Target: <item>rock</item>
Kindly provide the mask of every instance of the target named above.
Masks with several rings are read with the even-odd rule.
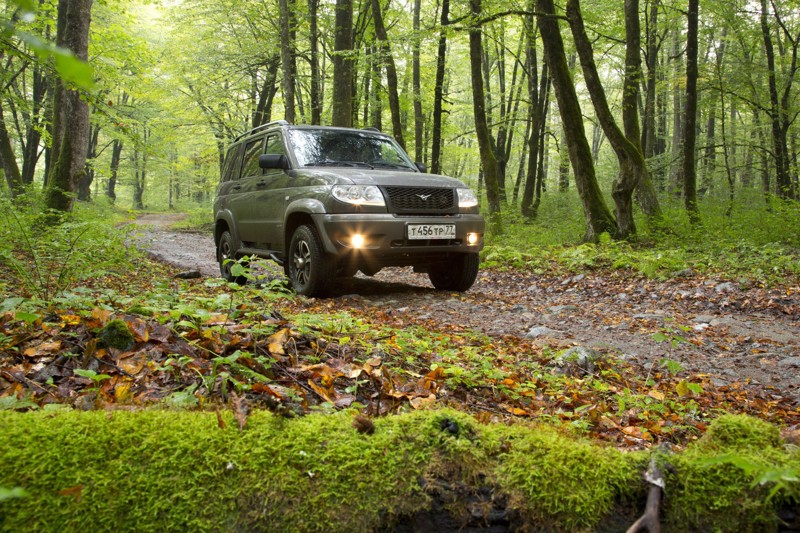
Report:
[[[695,276],[695,271],[690,268],[686,268],[688,269],[683,269],[674,273],[674,277],[683,278],[690,278]]]
[[[546,336],[551,336],[559,333],[552,329],[545,326],[539,326],[531,329],[528,332],[524,337],[526,339],[534,339]]]
[[[715,317],[711,315],[698,315],[698,316],[694,318],[693,322],[701,324],[709,324],[717,317]]]
[[[570,313],[579,311],[579,307],[574,305],[557,305],[559,306],[548,307],[548,311],[553,314]]]
[[[725,282],[720,284],[715,287],[714,288],[715,292],[719,293],[730,292],[736,289],[736,288],[735,284],[729,282]]]
[[[518,304],[513,306],[508,310],[512,313],[523,313],[527,311],[527,309],[524,305]]]
[[[573,373],[578,370],[584,373],[592,373],[595,369],[595,362],[601,358],[602,354],[595,350],[585,347],[579,346],[568,349],[556,356],[551,362],[558,367],[559,373]]]
[[[577,283],[585,279],[585,275],[584,274],[580,274],[575,276],[570,280],[572,283]]]
[[[629,299],[629,295],[626,293],[620,293],[616,295],[615,298],[616,299],[620,301],[626,301]]]
[[[800,356],[794,356],[792,357],[788,357],[778,361],[777,365],[783,367],[791,366],[796,367],[800,367]]]
[[[666,318],[666,316],[662,314],[650,313],[640,313],[632,316],[632,318],[640,320],[653,320],[663,322]]]

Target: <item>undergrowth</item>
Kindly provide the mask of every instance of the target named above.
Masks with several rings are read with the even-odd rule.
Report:
[[[628,271],[647,278],[664,279],[696,273],[734,280],[772,285],[795,282],[800,275],[800,209],[796,204],[775,199],[768,205],[761,196],[741,194],[731,216],[727,216],[725,202],[709,197],[701,201],[702,224],[696,227],[690,225],[683,209],[674,200],[663,204],[664,216],[658,224],[652,225],[639,213],[637,217],[638,234],[628,241],[614,241],[605,233],[598,243],[580,243],[584,230],[580,203],[574,194],[560,195],[554,193],[546,197],[535,221],[525,220],[515,212],[505,212],[506,230],[503,235],[490,237],[483,253],[484,266],[527,269],[540,274],[558,272],[565,273],[605,269]]]

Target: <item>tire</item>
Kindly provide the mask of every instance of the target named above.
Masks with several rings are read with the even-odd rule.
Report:
[[[236,283],[240,285],[246,284],[247,280],[245,276],[233,276],[231,273],[232,261],[236,261],[237,250],[234,246],[232,236],[229,231],[224,231],[220,237],[217,248],[217,258],[220,268],[221,275],[226,281]]]
[[[311,225],[302,225],[297,228],[292,237],[287,258],[288,276],[291,284],[297,294],[308,296],[323,296],[329,291],[335,278],[335,262],[325,253],[315,227]]]
[[[477,253],[465,253],[457,256],[450,262],[431,265],[428,274],[430,280],[436,289],[441,290],[464,292],[470,288],[474,283],[477,277],[479,266],[479,257]]]

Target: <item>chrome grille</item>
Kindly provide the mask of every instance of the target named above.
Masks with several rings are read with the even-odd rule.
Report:
[[[384,187],[390,202],[391,212],[410,214],[414,213],[425,214],[451,214],[457,212],[457,206],[454,189],[444,188],[400,187],[393,187]]]

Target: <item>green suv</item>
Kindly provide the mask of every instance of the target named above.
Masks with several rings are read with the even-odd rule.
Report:
[[[370,277],[386,266],[413,266],[416,272],[426,272],[437,290],[467,291],[478,277],[479,253],[483,246],[484,221],[478,210],[477,196],[459,180],[427,173],[423,164],[414,163],[392,137],[371,128],[365,130],[330,127],[293,125],[279,120],[254,129],[237,138],[228,150],[214,204],[216,251],[223,278],[243,284],[244,279],[231,273],[232,260],[253,256],[271,259],[282,265],[296,293],[312,296],[326,295],[338,278],[352,276],[359,270]]]

